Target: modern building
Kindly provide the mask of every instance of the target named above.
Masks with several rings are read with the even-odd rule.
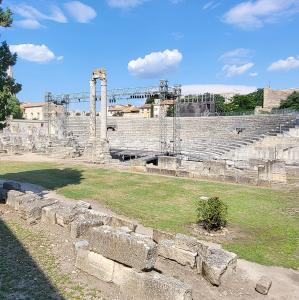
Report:
[[[22,103],[20,106],[23,113],[23,118],[29,120],[39,120],[44,121],[42,120],[47,120],[49,116],[50,111],[51,115],[55,114],[56,115],[60,113],[64,113],[64,107],[61,105],[56,105],[52,103],[49,104],[45,102],[36,103],[32,102],[33,103]]]

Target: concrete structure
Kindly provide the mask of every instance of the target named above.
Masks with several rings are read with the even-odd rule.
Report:
[[[152,117],[152,105],[150,104],[145,104],[139,107],[140,111],[139,110],[140,116],[142,116],[144,118],[148,118]]]
[[[64,112],[64,107],[60,105],[56,105],[52,103],[49,104],[45,102],[33,102],[31,103],[22,103],[20,106],[23,113],[23,118],[29,120],[38,120],[42,121],[50,119],[49,118],[49,114],[53,115],[51,116],[53,117],[59,114],[63,114]]]
[[[278,90],[274,90],[270,88],[266,87],[268,88],[264,88],[264,98],[263,109],[268,110],[270,110],[274,108],[279,108],[280,105],[282,101],[286,100],[288,96],[292,94],[294,92],[299,92],[299,88],[289,89]]]

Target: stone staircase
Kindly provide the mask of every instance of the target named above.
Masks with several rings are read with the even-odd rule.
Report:
[[[199,117],[191,118],[181,118],[180,132],[181,136],[181,154],[190,160],[214,160],[221,159],[228,153],[237,149],[241,149],[262,139],[268,136],[275,136],[290,129],[298,125],[298,116],[290,115],[252,115],[248,116]],[[117,118],[108,118],[108,126],[116,130],[108,130],[108,137],[111,149],[134,151],[139,151],[155,153],[159,153],[160,139],[159,120],[154,118],[147,119],[143,118]],[[67,123],[68,131],[71,131],[78,141],[79,147],[84,147],[88,139],[89,125],[89,117],[70,117]],[[167,128],[168,136],[167,143],[171,150],[173,135],[173,118],[167,118]],[[100,120],[98,117],[97,122],[97,130],[98,136],[100,131]]]

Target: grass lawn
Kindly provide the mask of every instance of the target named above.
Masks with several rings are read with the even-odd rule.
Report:
[[[183,232],[188,233],[188,225],[196,221],[196,200],[200,195],[213,196],[218,196],[229,205],[229,227],[238,229],[239,234],[236,238],[225,243],[224,247],[237,253],[241,258],[267,265],[272,265],[288,267],[295,269],[299,268],[299,217],[298,213],[299,201],[299,192],[280,192],[269,189],[230,184],[191,180],[114,171],[75,165],[65,165],[49,163],[0,162],[0,177],[38,184],[74,199],[95,199],[121,214],[137,219],[145,225],[173,232]]]

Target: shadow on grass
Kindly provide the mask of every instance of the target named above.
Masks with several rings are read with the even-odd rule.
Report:
[[[8,173],[1,175],[1,178],[9,180],[14,180],[39,185],[47,189],[53,190],[64,187],[69,185],[73,185],[80,184],[82,179],[83,179],[82,175],[82,171],[76,169],[68,168],[62,169],[44,169],[38,170],[24,171],[13,173]]]
[[[51,282],[33,259],[28,251],[24,247],[21,242],[5,223],[0,219],[0,278],[0,299],[54,299],[65,299]]]

